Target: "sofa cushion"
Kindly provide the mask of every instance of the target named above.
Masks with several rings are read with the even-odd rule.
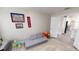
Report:
[[[26,40],[25,42],[25,46],[26,48],[29,47],[33,46],[40,43],[47,41],[48,40],[44,40],[46,39],[42,37],[43,38],[39,38],[34,40]]]
[[[40,34],[37,34],[33,35],[28,39],[32,40],[37,39],[42,37],[42,35]]]

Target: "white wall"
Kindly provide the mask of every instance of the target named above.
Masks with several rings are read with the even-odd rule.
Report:
[[[1,38],[1,31],[0,33],[0,40]]]
[[[1,34],[3,39],[7,39],[11,40],[16,39],[25,39],[29,37],[30,35],[38,33],[45,31],[48,31],[49,33],[50,25],[50,16],[48,15],[33,11],[27,8],[0,8],[0,13],[1,17],[0,15],[1,29]],[[16,23],[12,23],[10,15],[11,12],[17,13],[21,13],[25,15],[25,23],[23,23],[24,28],[22,29],[16,29],[15,24]],[[28,28],[27,21],[27,16],[30,16],[31,18],[32,27],[30,28]]]
[[[0,39],[1,37],[1,25],[0,27]]]

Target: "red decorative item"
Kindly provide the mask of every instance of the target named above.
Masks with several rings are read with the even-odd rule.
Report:
[[[28,27],[31,28],[31,21],[30,16],[27,17]]]
[[[46,32],[41,33],[44,34],[42,35],[48,38],[49,35],[48,34],[50,33]]]

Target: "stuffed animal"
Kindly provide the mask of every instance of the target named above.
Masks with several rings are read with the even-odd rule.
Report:
[[[17,41],[14,41],[12,45],[14,48],[21,48],[22,47],[22,43]]]

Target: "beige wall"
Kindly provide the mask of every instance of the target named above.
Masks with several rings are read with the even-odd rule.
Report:
[[[10,39],[8,40],[17,39],[26,39],[27,38],[31,35],[37,33],[43,32],[44,31],[48,31],[49,33],[50,29],[50,18],[52,18],[48,15],[41,13],[33,11],[27,8],[0,8],[0,13],[1,17],[0,15],[1,29],[1,34],[3,39]],[[22,29],[16,29],[15,24],[16,23],[12,23],[10,15],[11,12],[17,13],[21,13],[25,15],[25,23],[23,23],[24,28]],[[30,16],[31,18],[32,27],[30,28],[28,28],[27,21],[27,16]]]

